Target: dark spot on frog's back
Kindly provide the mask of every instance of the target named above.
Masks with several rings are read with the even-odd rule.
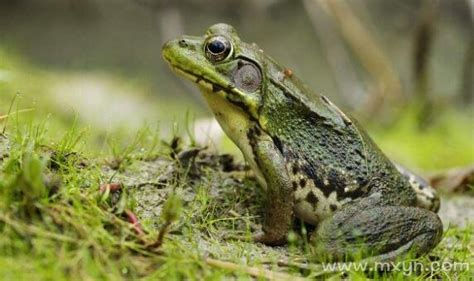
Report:
[[[362,150],[358,147],[357,146],[354,150],[354,151],[360,158],[364,159],[365,157],[365,156],[362,152]]]
[[[344,177],[343,177],[335,170],[330,170],[328,173],[328,179],[334,189],[338,194],[342,193],[342,192],[346,186],[346,183]]]
[[[313,205],[313,206],[317,204],[319,200],[316,195],[312,192],[309,192],[306,196],[306,201],[312,205]]]

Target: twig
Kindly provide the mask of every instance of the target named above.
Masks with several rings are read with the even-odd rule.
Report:
[[[160,230],[158,234],[157,239],[151,243],[147,243],[146,248],[148,249],[152,249],[155,251],[159,249],[162,245],[164,240],[165,235],[168,233],[172,223],[172,221],[167,221]]]
[[[145,234],[136,215],[130,210],[129,209],[125,209],[124,213],[126,214],[128,221],[132,226],[132,227],[137,234],[137,235],[142,236]]]
[[[420,130],[426,129],[432,122],[434,117],[433,104],[429,97],[430,81],[430,76],[428,64],[433,47],[434,31],[436,21],[438,6],[438,2],[434,0],[425,0],[419,12],[419,22],[415,34],[413,50],[413,72],[415,83],[415,97],[421,105],[417,118],[418,124]]]
[[[322,6],[337,22],[342,34],[356,56],[369,74],[375,79],[378,90],[378,93],[370,106],[372,111],[379,107],[382,100],[386,98],[399,102],[403,98],[402,93],[401,84],[398,76],[394,70],[391,63],[380,47],[371,35],[365,28],[361,22],[353,12],[346,1],[318,0],[313,0]]]
[[[167,184],[164,182],[158,182],[149,181],[145,182],[142,182],[134,185],[132,184],[131,183],[130,188],[139,188],[147,186],[151,186],[159,188],[167,187]]]
[[[16,93],[12,100],[10,104],[9,109],[5,118],[6,120],[4,126],[4,127],[1,134],[4,135],[7,127],[8,122],[8,118],[11,112],[13,105],[16,100],[17,96],[18,98],[19,93]]]
[[[359,78],[352,62],[349,54],[341,37],[337,35],[337,30],[331,17],[320,8],[314,0],[304,0],[303,4],[311,22],[316,34],[320,40],[326,54],[326,58],[329,65],[338,88],[344,98],[350,101],[347,105],[353,108],[358,108],[362,102],[367,99],[365,87],[364,83]]]
[[[17,98],[20,94],[18,91],[13,98],[10,104],[9,109],[6,115],[2,116],[0,116],[0,120],[3,119],[5,119],[6,120],[2,131],[1,134],[2,135],[4,135],[6,130],[9,117],[11,113],[11,111],[15,102]],[[22,110],[20,110],[16,112],[20,112]],[[31,110],[33,110],[32,108]]]
[[[4,119],[8,119],[9,116],[13,114],[23,113],[26,112],[30,112],[36,110],[33,108],[29,108],[27,109],[22,109],[15,112],[3,115],[0,115],[0,120]]]
[[[462,192],[468,190],[469,185],[474,185],[474,165],[464,167],[459,167],[436,173],[428,176],[428,180],[433,187],[437,189],[442,189],[449,192]]]
[[[342,271],[336,266],[326,269],[321,265],[319,264],[312,264],[297,262],[292,262],[285,260],[279,260],[277,263],[278,266],[283,267],[292,267],[300,269],[300,270],[304,270],[311,271],[311,276],[312,278],[319,277],[326,275],[341,273]]]
[[[121,183],[109,183],[105,184],[102,184],[99,189],[102,194],[108,190],[108,192],[115,192],[121,189],[122,187]]]
[[[306,278],[298,277],[293,276],[285,273],[272,271],[259,267],[255,267],[243,265],[236,264],[231,262],[223,261],[211,258],[206,258],[205,261],[208,265],[218,268],[224,269],[232,271],[239,271],[244,272],[254,277],[259,278],[265,278],[269,280],[307,280]]]
[[[464,59],[462,75],[461,92],[461,99],[458,100],[462,106],[469,106],[473,104],[474,100],[474,56],[474,36],[470,36],[469,42],[465,52]],[[465,1],[471,4],[471,11],[473,11],[471,14],[472,16],[474,14],[474,1]],[[471,17],[471,26],[474,22],[474,17]]]
[[[178,219],[181,212],[182,202],[180,198],[175,194],[171,194],[168,198],[163,207],[161,216],[164,221],[164,224],[160,230],[157,238],[155,242],[147,246],[147,248],[152,248],[156,249],[160,248],[163,243],[165,235],[169,233],[172,223]]]

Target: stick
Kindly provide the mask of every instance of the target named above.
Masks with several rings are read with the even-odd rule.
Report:
[[[304,278],[297,277],[284,273],[280,272],[276,272],[258,267],[254,267],[243,265],[239,265],[234,263],[210,258],[206,258],[205,261],[208,265],[218,268],[224,269],[232,271],[239,271],[244,272],[254,277],[259,278],[265,278],[269,280],[297,280],[295,281],[308,280]]]

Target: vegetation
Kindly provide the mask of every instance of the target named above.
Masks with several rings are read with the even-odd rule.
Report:
[[[288,246],[272,248],[255,243],[225,239],[237,235],[247,235],[259,226],[263,195],[246,167],[230,155],[221,155],[193,145],[187,140],[184,128],[163,136],[152,126],[145,126],[136,133],[119,128],[112,130],[87,125],[73,112],[64,112],[53,106],[48,98],[52,80],[57,79],[58,73],[37,69],[10,52],[0,49],[2,59],[0,67],[0,124],[6,128],[0,138],[0,278],[7,280],[46,279],[62,280],[75,279],[146,279],[205,279],[218,280],[225,278],[249,279],[254,276],[260,279],[277,279],[326,276],[355,278],[378,277],[403,280],[406,276],[469,279],[472,273],[464,267],[456,270],[446,270],[433,264],[474,263],[474,225],[448,228],[440,245],[428,256],[413,260],[425,266],[425,270],[396,270],[374,271],[351,268],[346,270],[328,269],[311,262],[307,255],[308,247],[306,239],[294,239],[307,233],[304,226],[295,226]],[[372,126],[371,132],[384,149],[399,161],[421,169],[438,169],[473,163],[472,124],[464,112],[442,111],[428,131],[421,132],[412,126],[416,109],[407,109],[396,123],[386,128]],[[14,100],[15,93],[21,88],[21,94]]]

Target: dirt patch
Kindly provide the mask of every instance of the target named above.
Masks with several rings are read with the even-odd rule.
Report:
[[[225,154],[219,155],[206,150],[193,148],[184,150],[170,157],[161,157],[151,160],[133,160],[130,165],[118,170],[112,168],[108,166],[103,167],[103,174],[109,182],[119,183],[134,203],[134,211],[141,220],[148,221],[158,228],[163,205],[170,193],[177,193],[186,205],[194,200],[201,188],[205,188],[205,197],[209,200],[214,200],[220,211],[233,210],[240,214],[244,214],[249,210],[245,209],[251,206],[256,199],[255,194],[258,188],[254,181],[245,181],[247,166],[235,162],[232,156]],[[239,193],[245,202],[236,203],[235,199]],[[117,194],[117,198],[121,195]]]
[[[136,160],[122,171],[117,171],[105,166],[103,170],[105,175],[113,182],[119,182],[126,188],[135,204],[135,211],[142,220],[158,221],[163,203],[171,192],[178,192],[185,202],[190,202],[195,199],[196,193],[200,186],[206,186],[209,198],[219,201],[221,208],[231,209],[240,214],[245,214],[250,210],[250,215],[259,216],[255,211],[259,208],[252,205],[251,201],[245,201],[241,204],[236,206],[229,206],[235,202],[227,199],[246,192],[245,198],[252,198],[252,203],[262,199],[255,199],[260,191],[255,180],[249,179],[244,184],[245,176],[252,173],[245,173],[245,166],[241,164],[236,164],[230,155],[219,155],[200,149],[188,149],[179,153],[175,159],[162,157],[151,161]],[[449,194],[442,197],[442,202],[439,214],[446,229],[449,225],[453,226],[464,227],[471,223],[474,216],[474,197],[464,194]]]
[[[469,224],[473,224],[474,212],[474,198],[470,196],[464,195],[449,195],[442,197],[441,206],[439,213],[438,213],[446,229],[449,225],[453,226],[465,227]]]

